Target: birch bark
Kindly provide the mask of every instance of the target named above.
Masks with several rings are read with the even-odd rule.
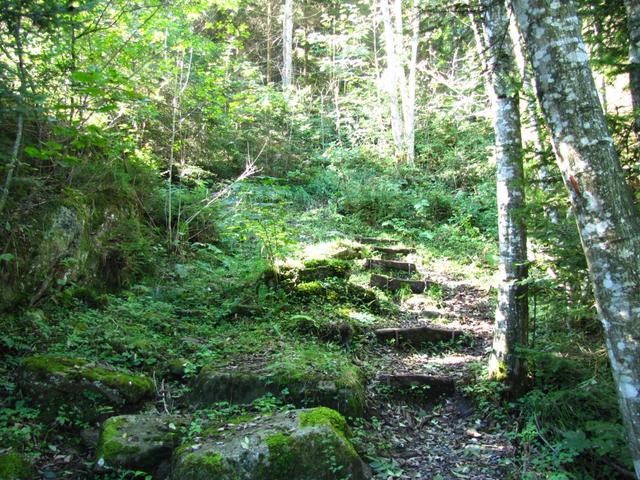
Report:
[[[595,83],[588,63],[589,59],[581,34],[581,26],[573,0],[511,0],[533,66],[540,104],[550,129],[558,163],[575,213],[582,244],[588,263],[599,315],[604,328],[606,342],[623,418],[627,431],[636,474],[640,477],[640,220],[604,118]]]
[[[282,82],[282,86],[285,91],[290,87],[293,81],[293,62],[292,58],[293,46],[293,0],[285,0],[283,11],[283,59]]]
[[[631,93],[634,116],[634,129],[637,137],[640,137],[640,0],[624,0],[625,7],[627,12],[627,19],[629,34],[629,84]]]
[[[502,2],[493,0],[481,0],[482,10],[482,26],[485,37],[486,59],[490,75],[490,94],[494,111],[495,151],[497,174],[497,192],[500,262],[498,293],[498,303],[496,311],[493,345],[489,366],[490,375],[505,382],[511,395],[516,396],[523,391],[526,381],[526,364],[516,352],[517,346],[527,346],[528,314],[527,288],[523,281],[527,278],[526,232],[523,218],[524,196],[524,181],[519,103],[519,82],[513,45],[509,35],[509,20],[505,6]]]

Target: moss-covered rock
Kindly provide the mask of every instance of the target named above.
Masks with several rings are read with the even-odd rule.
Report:
[[[273,363],[270,370],[241,371],[229,370],[215,366],[203,367],[193,385],[192,400],[195,404],[208,405],[223,401],[238,404],[249,404],[254,400],[269,394],[280,397],[283,391],[288,392],[284,399],[289,403],[300,405],[320,405],[333,408],[348,416],[362,416],[365,409],[365,387],[364,376],[358,367],[350,363],[339,365],[332,372],[316,372],[308,368],[302,358],[299,363],[293,362],[285,364]]]
[[[154,396],[155,392],[153,382],[147,377],[117,370],[82,359],[59,356],[33,356],[24,359],[20,379],[20,384],[23,392],[30,396],[39,407],[43,421],[53,421],[62,407],[73,409],[66,414],[71,414],[75,420],[91,423],[97,421],[106,412],[131,412],[140,407],[144,401]]]
[[[9,452],[0,454],[0,479],[5,480],[28,480],[34,478],[35,472],[32,464],[25,456],[15,452]]]
[[[98,465],[138,471],[143,471],[151,474],[158,478],[166,478],[170,469],[172,452],[179,442],[181,429],[187,421],[183,418],[172,416],[146,414],[148,415],[127,415],[112,417],[105,421],[100,434],[100,438],[96,452],[96,460]]]
[[[331,279],[327,281],[312,281],[299,283],[294,288],[295,293],[303,302],[326,302],[332,304],[344,304],[353,305],[366,308],[371,311],[378,312],[383,310],[383,309],[374,291],[351,283],[347,281],[336,279]]]
[[[339,479],[362,480],[370,478],[370,472],[358,455],[349,439],[349,432],[344,419],[335,411],[325,408],[291,411],[260,419],[227,431],[207,442],[188,444],[176,452],[176,467],[173,478],[183,480],[208,480],[214,478],[218,480],[335,480]]]
[[[299,280],[304,282],[316,280],[321,280],[334,277],[335,278],[346,278],[350,275],[351,269],[351,263],[345,260],[337,259],[319,259],[315,260],[310,260],[305,262],[303,267],[300,271],[298,275]]]

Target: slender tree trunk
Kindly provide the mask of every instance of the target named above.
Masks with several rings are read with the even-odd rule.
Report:
[[[384,46],[387,62],[387,80],[386,85],[389,98],[389,102],[391,117],[392,134],[397,153],[403,152],[403,136],[404,128],[401,113],[400,100],[398,94],[398,77],[399,63],[395,46],[394,29],[390,11],[389,5],[387,0],[380,0],[380,7],[383,20],[384,32]]]
[[[533,134],[533,143],[537,175],[541,189],[549,195],[553,195],[552,181],[554,176],[551,171],[550,149],[544,138],[543,131],[544,127],[539,118],[539,108],[537,100],[536,89],[532,76],[531,65],[523,46],[523,40],[513,16],[510,20],[510,33],[518,66],[522,80],[522,90],[525,102],[528,121]],[[558,209],[551,205],[543,205],[545,217],[552,223],[556,225],[559,221]]]
[[[18,164],[23,135],[24,125],[25,106],[24,102],[26,93],[27,83],[27,75],[24,62],[24,54],[22,40],[22,17],[19,15],[16,21],[13,33],[16,48],[17,62],[17,70],[19,85],[18,91],[17,108],[16,133],[7,168],[5,179],[0,196],[0,214],[4,210],[9,194],[14,174]]]
[[[407,153],[407,163],[412,167],[415,163],[415,119],[417,62],[420,36],[419,38],[420,16],[418,5],[418,0],[414,0],[411,15],[411,25],[412,29],[411,44],[411,53],[409,63],[408,90],[408,95],[407,116],[405,122],[405,141]]]
[[[282,82],[283,90],[287,90],[292,85],[293,79],[293,61],[292,57],[293,45],[293,0],[285,0],[283,11],[283,61]]]
[[[581,36],[581,25],[573,1],[529,0],[511,0],[533,66],[540,103],[551,132],[558,163],[573,207],[594,290],[598,312],[604,328],[608,351],[637,477],[640,475],[640,220],[603,115],[585,46]]]
[[[636,136],[640,138],[640,0],[624,0],[627,13],[627,17],[629,34],[629,80],[634,116],[634,128]]]
[[[493,345],[489,366],[491,376],[505,382],[511,394],[516,396],[523,391],[526,383],[526,365],[521,357],[517,354],[516,349],[527,345],[528,322],[527,288],[524,284],[527,274],[526,232],[523,219],[524,211],[524,181],[519,103],[519,86],[517,69],[513,46],[508,33],[509,23],[507,11],[503,3],[492,0],[482,0],[482,16],[488,65],[491,78],[491,96],[494,112],[494,126],[496,142],[497,193],[500,259],[499,282]]]
[[[272,53],[272,5],[271,0],[267,0],[267,7],[266,30],[266,83],[269,84],[271,83],[271,75]]]

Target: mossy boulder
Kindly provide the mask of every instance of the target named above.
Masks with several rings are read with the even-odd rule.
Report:
[[[0,454],[0,479],[5,480],[28,480],[34,478],[35,474],[35,470],[32,464],[25,456],[15,452],[8,452],[6,453]]]
[[[126,415],[111,417],[104,422],[96,452],[96,463],[103,467],[107,467],[147,472],[157,478],[166,478],[170,471],[172,452],[179,443],[181,430],[187,422],[184,418],[164,415],[142,414],[138,415]]]
[[[302,406],[319,405],[333,408],[348,416],[363,416],[365,408],[365,385],[363,373],[355,365],[343,365],[330,374],[320,374],[316,372],[291,372],[281,368],[271,372],[257,370],[251,371],[228,370],[217,366],[206,366],[200,372],[193,385],[192,402],[201,405],[209,405],[224,401],[236,404],[249,404],[253,401],[268,394],[280,397],[285,391],[284,401]]]
[[[332,409],[321,408],[296,410],[258,419],[252,422],[224,432],[208,441],[187,444],[177,450],[174,475],[175,480],[280,480],[335,480],[340,479],[361,480],[372,478],[369,469],[362,461],[349,439],[349,431],[343,417]]]
[[[155,391],[153,382],[147,377],[113,369],[107,366],[94,363],[85,359],[59,356],[43,356],[28,357],[23,360],[20,378],[20,385],[23,392],[29,396],[40,409],[42,419],[46,422],[54,421],[61,408],[71,408],[64,413],[79,421],[92,423],[113,412],[123,413],[136,411],[147,399],[153,398]]]
[[[351,269],[351,263],[345,260],[337,259],[318,259],[316,260],[310,260],[305,262],[303,268],[299,272],[298,276],[299,280],[304,282],[316,280],[321,280],[329,278],[346,278],[350,275]]]
[[[330,279],[322,281],[317,280],[299,283],[294,288],[295,294],[304,302],[319,302],[334,304],[345,304],[363,307],[371,311],[378,312],[384,310],[373,290],[339,279]]]

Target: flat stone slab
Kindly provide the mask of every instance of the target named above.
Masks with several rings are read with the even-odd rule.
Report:
[[[378,381],[398,390],[403,394],[410,393],[423,398],[429,399],[445,395],[450,395],[455,393],[455,383],[452,378],[441,376],[422,374],[401,374],[379,374]]]
[[[24,358],[19,379],[20,387],[25,394],[29,395],[34,403],[39,406],[41,418],[46,422],[54,421],[62,405],[73,404],[72,416],[91,424],[105,416],[103,407],[108,407],[115,413],[129,413],[135,411],[147,400],[152,399],[155,395],[155,389],[152,380],[145,376],[119,370],[81,358],[42,355]]]
[[[397,241],[392,239],[378,238],[361,236],[356,236],[355,238],[358,243],[376,245],[374,244],[390,245],[396,243],[397,243]]]
[[[463,332],[458,330],[449,329],[438,326],[418,326],[420,327],[392,328],[375,329],[375,334],[378,339],[382,341],[389,341],[394,340],[397,346],[407,345],[418,347],[425,343],[448,341],[459,339]]]
[[[234,404],[249,404],[253,401],[268,394],[279,397],[286,388],[288,393],[285,401],[302,405],[330,407],[347,416],[362,416],[364,412],[365,392],[364,377],[356,366],[346,372],[336,372],[333,378],[313,378],[292,380],[279,377],[273,378],[257,372],[229,370],[222,370],[213,366],[203,367],[195,380],[191,397],[192,404],[209,405],[224,401]]]
[[[395,247],[377,246],[373,246],[372,249],[377,252],[381,253],[385,255],[407,255],[416,253],[416,249],[408,247]]]
[[[365,263],[365,267],[370,269],[373,268],[378,268],[386,270],[391,270],[402,271],[412,273],[417,271],[417,266],[413,263],[394,260],[380,259],[367,259]]]
[[[388,290],[394,292],[404,287],[408,287],[413,293],[422,293],[426,288],[426,281],[401,279],[385,276],[387,275],[372,274],[370,280],[370,286]]]
[[[331,409],[321,408],[295,410],[257,419],[231,429],[219,430],[208,438],[196,439],[176,450],[175,457],[175,470],[172,478],[186,480],[329,480],[339,479],[364,480],[371,478],[370,469],[361,459],[351,443],[349,429],[343,417]]]

